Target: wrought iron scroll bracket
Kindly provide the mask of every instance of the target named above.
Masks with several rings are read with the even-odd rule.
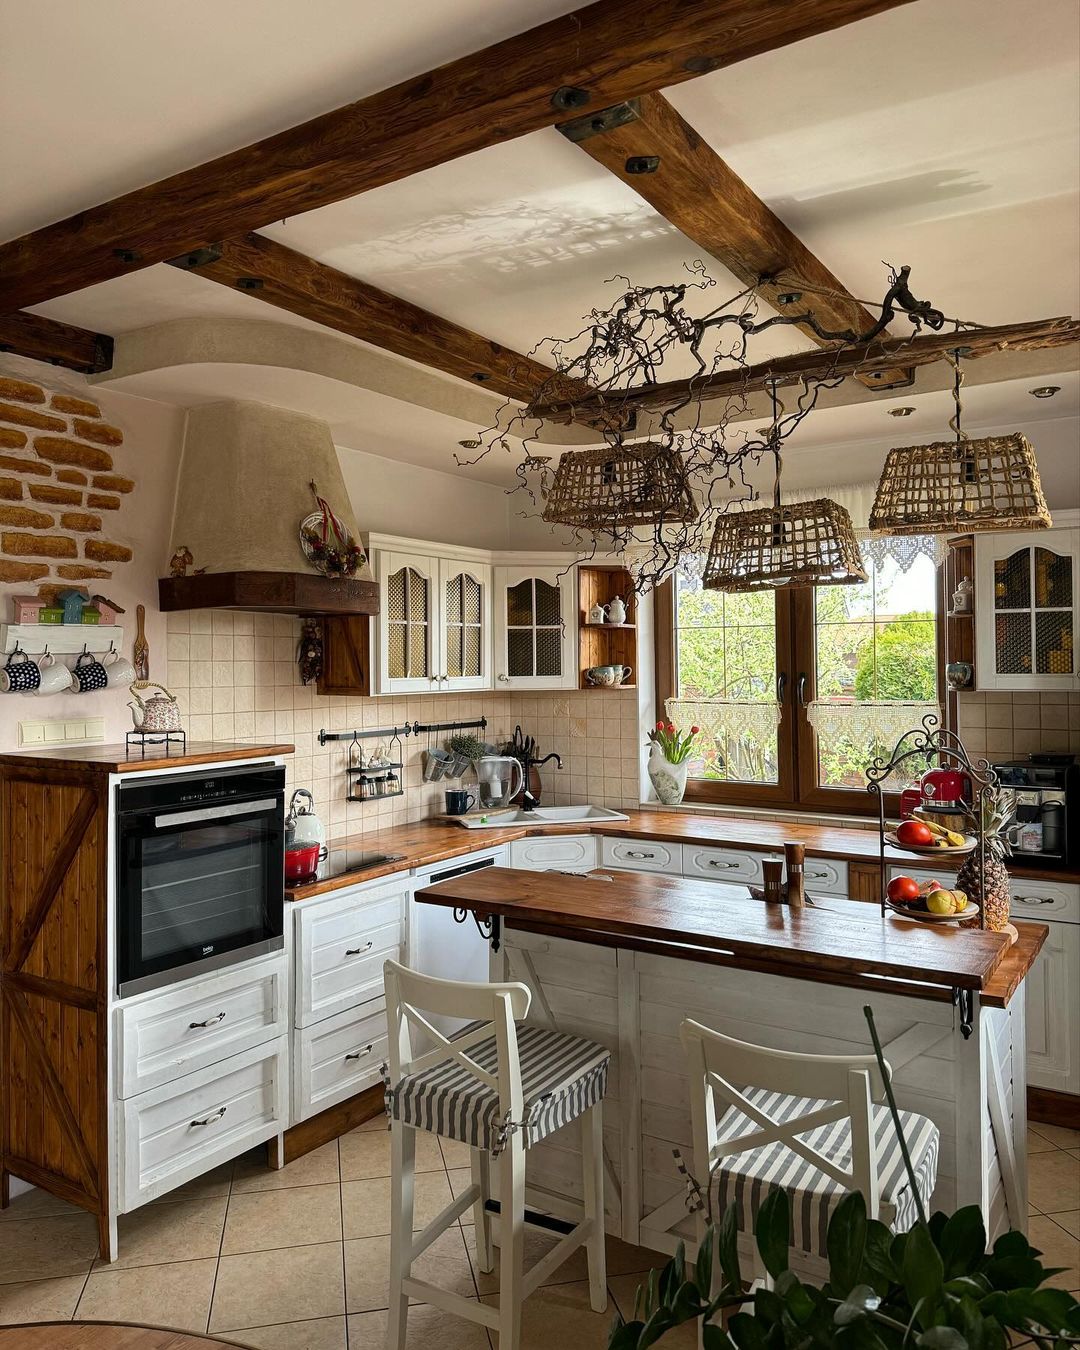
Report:
[[[959,1009],[960,1017],[960,1029],[963,1039],[968,1040],[972,1035],[974,1019],[974,996],[972,990],[958,987],[954,987],[952,991],[952,999],[954,1006]]]
[[[471,916],[480,935],[489,943],[494,954],[499,953],[501,942],[501,917],[496,915],[481,916],[475,911],[462,907],[454,907],[453,916],[455,922],[462,924]]]

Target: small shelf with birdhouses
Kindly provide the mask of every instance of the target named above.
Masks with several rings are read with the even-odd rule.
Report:
[[[637,680],[637,599],[632,575],[625,567],[615,564],[585,563],[578,565],[578,610],[579,688],[584,689],[634,688]],[[619,678],[588,674],[606,668],[619,671]]]

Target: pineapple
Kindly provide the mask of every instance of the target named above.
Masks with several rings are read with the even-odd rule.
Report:
[[[969,856],[957,873],[957,887],[967,893],[968,897],[982,908],[987,929],[1001,932],[1008,926],[1010,905],[1010,877],[1002,859],[1012,852],[1004,832],[1012,817],[1012,807],[998,785],[976,802],[969,817],[973,831],[985,839],[984,868],[980,874],[978,847]]]

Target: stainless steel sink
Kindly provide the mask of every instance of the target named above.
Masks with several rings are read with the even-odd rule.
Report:
[[[564,825],[628,820],[628,816],[618,811],[589,804],[549,807],[538,807],[530,811],[519,809],[507,811],[494,808],[489,817],[477,816],[463,817],[457,822],[468,829],[503,828],[527,824],[551,824]]]

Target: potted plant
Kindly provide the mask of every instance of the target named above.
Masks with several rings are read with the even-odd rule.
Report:
[[[682,802],[684,796],[690,756],[694,740],[700,729],[695,725],[686,733],[679,733],[674,725],[660,720],[648,734],[650,749],[648,767],[650,780],[660,802],[666,805],[676,805]]]
[[[475,766],[475,761],[488,752],[484,744],[475,735],[460,733],[449,738],[446,742],[446,748],[454,757],[453,763],[449,776],[454,778],[461,777],[471,765]]]

